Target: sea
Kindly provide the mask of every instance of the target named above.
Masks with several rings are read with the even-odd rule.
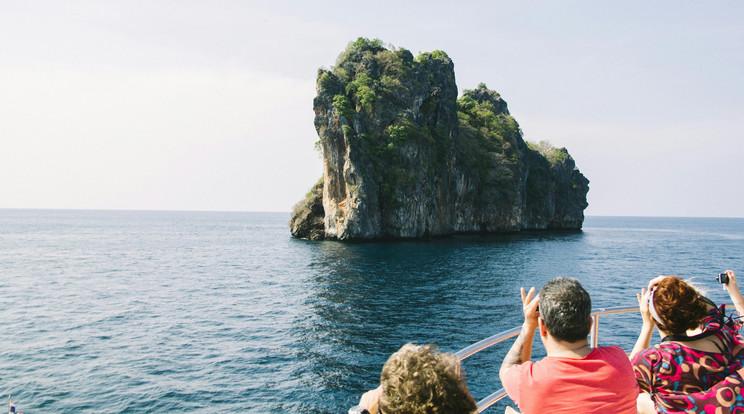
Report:
[[[361,393],[378,385],[380,369],[389,355],[406,343],[432,343],[448,353],[521,323],[519,287],[538,287],[558,275],[577,277],[591,294],[594,308],[636,305],[635,293],[657,274],[677,274],[691,279],[718,303],[728,299],[714,276],[728,267],[744,274],[744,219],[693,218],[588,217],[581,232],[535,232],[501,235],[463,235],[419,241],[348,243],[294,240],[289,235],[287,213],[173,212],[45,210],[0,210],[0,395],[11,397],[26,414],[47,413],[345,413]],[[477,401],[499,388],[498,367],[510,343],[500,344],[463,362],[468,384]],[[603,317],[600,326],[600,344],[631,347],[641,323],[637,314]],[[503,412],[507,399],[487,412]],[[543,352],[537,339],[536,358]]]

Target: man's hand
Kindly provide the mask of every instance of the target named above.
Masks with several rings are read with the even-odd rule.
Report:
[[[520,291],[523,309],[524,319],[524,325],[529,328],[533,329],[537,327],[539,314],[538,310],[539,300],[539,295],[535,295],[536,291],[534,287],[531,287],[527,293],[524,288],[520,288]]]
[[[656,324],[650,312],[649,305],[649,301],[652,291],[642,288],[641,292],[636,294],[637,299],[639,306],[640,313],[642,317],[643,325],[648,327],[652,327]]]
[[[531,356],[533,340],[538,323],[538,309],[539,295],[537,295],[534,286],[526,292],[524,288],[520,288],[521,299],[524,318],[524,322],[520,332],[504,359],[500,368],[499,375],[503,385],[504,385],[506,376],[512,366],[517,365],[530,360]]]

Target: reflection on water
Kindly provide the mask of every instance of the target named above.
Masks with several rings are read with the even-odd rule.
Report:
[[[374,387],[382,362],[405,342],[435,343],[445,350],[454,351],[519,321],[519,314],[514,313],[518,289],[526,282],[538,285],[550,274],[542,270],[550,267],[548,257],[562,254],[562,250],[535,248],[549,242],[563,247],[582,241],[584,233],[538,233],[500,236],[461,236],[424,242],[370,243],[344,244],[331,242],[315,243],[296,241],[298,245],[308,248],[312,253],[309,264],[313,269],[313,276],[306,279],[308,289],[304,304],[310,313],[301,315],[294,323],[293,334],[299,339],[297,357],[304,363],[296,374],[308,388],[322,384],[322,388],[339,391],[327,397],[337,397],[326,407],[349,405],[348,390]],[[488,386],[496,386],[493,368],[494,360],[487,355],[468,362],[473,391],[485,395]],[[313,408],[302,405],[305,410]]]
[[[362,391],[376,386],[381,367],[388,356],[406,342],[437,343],[445,351],[455,351],[478,340],[521,323],[518,287],[539,286],[557,274],[579,277],[592,296],[595,307],[635,304],[634,292],[652,277],[663,272],[697,277],[716,301],[725,299],[712,277],[725,266],[744,271],[744,220],[718,219],[589,218],[582,233],[533,233],[496,236],[459,236],[420,242],[362,243],[311,242],[289,239],[286,214],[0,211],[0,256],[5,276],[0,280],[0,323],[14,334],[1,351],[0,372],[14,372],[0,391],[14,394],[28,412],[58,412],[80,410],[115,412],[339,412],[356,402]],[[499,387],[497,371],[508,344],[503,344],[465,361],[471,391],[479,399]],[[639,322],[636,315],[603,319],[602,342],[631,346]]]
[[[314,243],[295,241],[299,248],[310,250],[312,274],[305,281],[308,291],[304,304],[310,313],[294,321],[293,333],[298,339],[298,358],[305,363],[296,373],[307,387],[319,386],[330,392],[323,397],[323,408],[310,404],[301,407],[320,411],[351,404],[361,391],[375,386],[381,365],[388,356],[406,342],[437,343],[443,350],[454,351],[482,338],[521,323],[518,296],[519,287],[539,286],[555,275],[577,276],[592,294],[595,306],[633,305],[635,290],[657,273],[698,274],[708,268],[713,272],[727,262],[730,267],[742,262],[741,245],[727,243],[743,239],[741,221],[727,228],[728,234],[684,228],[688,223],[662,221],[662,228],[648,227],[625,229],[619,226],[632,219],[591,219],[584,233],[538,233],[495,236],[460,236],[423,242],[369,243],[346,244],[330,242]],[[466,361],[470,387],[476,397],[482,397],[498,388],[497,370],[508,343]],[[602,343],[615,343],[629,347],[634,340],[638,316],[629,315],[603,319],[601,327]],[[712,258],[709,242],[719,244],[729,252]],[[701,257],[694,249],[708,250],[708,257]],[[633,224],[654,225],[638,218]],[[538,340],[536,355],[540,357],[542,350]],[[681,228],[663,228],[671,224]]]

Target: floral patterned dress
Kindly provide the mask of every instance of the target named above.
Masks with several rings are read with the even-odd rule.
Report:
[[[662,342],[639,353],[633,358],[632,363],[638,383],[642,391],[650,393],[659,413],[715,414],[722,413],[744,413],[744,381],[737,371],[744,366],[744,338],[738,333],[741,323],[725,316],[725,304],[719,308],[713,307],[703,322],[703,332],[717,337],[722,347],[722,352],[709,352],[692,349],[679,342]]]

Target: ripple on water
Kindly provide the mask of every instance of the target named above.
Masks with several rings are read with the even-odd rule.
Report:
[[[575,275],[591,292],[595,306],[633,305],[634,291],[656,274],[672,272],[697,278],[717,301],[724,297],[710,277],[724,267],[744,270],[744,219],[708,219],[589,218],[584,233],[461,236],[418,242],[344,244],[290,240],[284,214],[0,210],[0,263],[4,263],[0,289],[0,319],[6,340],[0,350],[0,372],[5,372],[2,392],[13,395],[27,412],[339,412],[355,402],[361,392],[376,385],[382,362],[405,342],[433,342],[449,352],[519,323],[520,309],[516,299],[519,286],[539,286],[554,275]],[[470,388],[480,398],[499,386],[496,371],[508,344],[503,344],[465,361]],[[601,327],[606,343],[632,345],[637,315],[607,318]]]

